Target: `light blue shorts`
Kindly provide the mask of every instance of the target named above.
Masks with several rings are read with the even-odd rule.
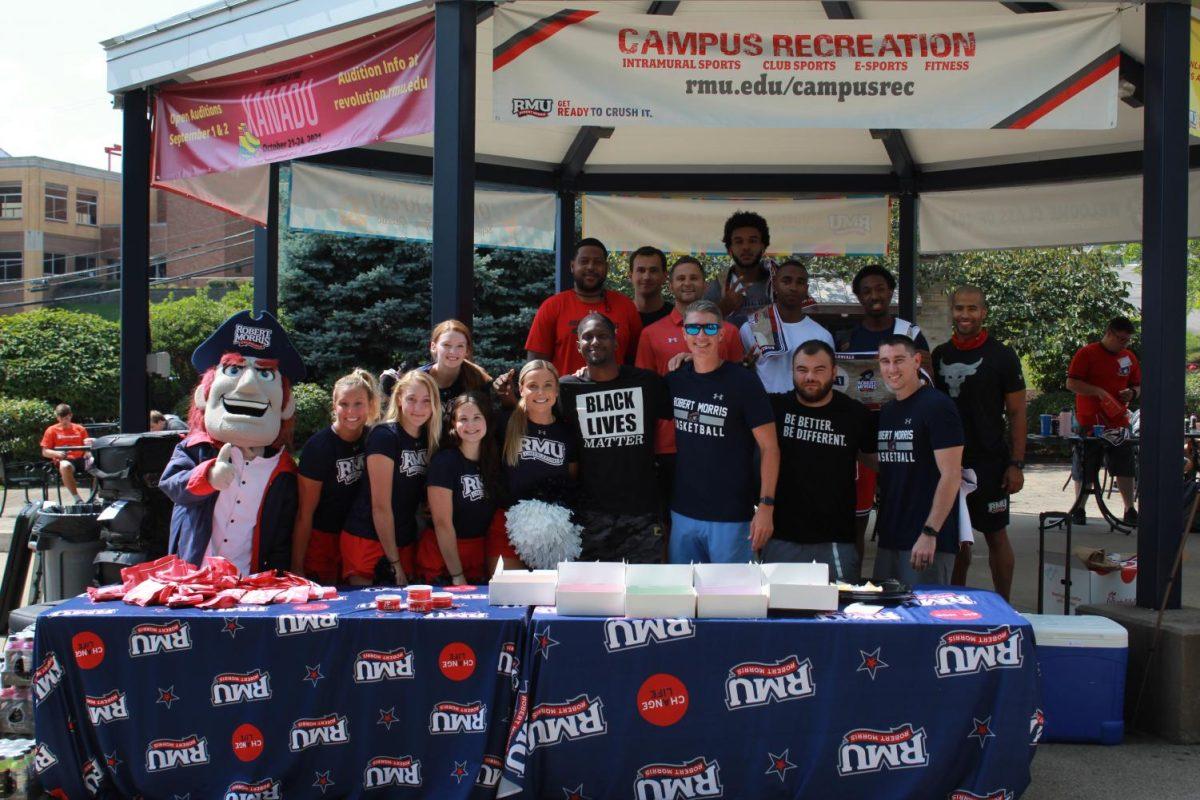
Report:
[[[749,538],[750,522],[713,522],[698,520],[671,512],[672,523],[669,545],[669,559],[671,563],[746,563],[754,560]]]

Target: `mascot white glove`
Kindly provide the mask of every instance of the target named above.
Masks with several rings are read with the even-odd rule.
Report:
[[[235,469],[232,462],[232,454],[234,445],[230,443],[224,443],[209,471],[209,482],[217,491],[223,491],[232,485],[235,479]]]

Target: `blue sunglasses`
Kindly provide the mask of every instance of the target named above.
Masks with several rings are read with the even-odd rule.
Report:
[[[702,331],[709,336],[715,336],[720,332],[721,326],[719,322],[701,324],[693,323],[684,324],[683,327],[685,334],[694,336],[697,335]]]

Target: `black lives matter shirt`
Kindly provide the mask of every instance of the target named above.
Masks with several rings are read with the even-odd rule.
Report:
[[[650,371],[623,365],[614,380],[598,383],[588,379],[569,376],[562,379],[560,387],[561,402],[567,417],[575,427],[580,437],[579,466],[583,508],[615,514],[653,514],[658,512],[657,482],[654,470],[654,439],[655,421],[671,417],[670,400],[663,378]]]
[[[672,511],[690,518],[710,522],[745,522],[753,517],[758,479],[754,461],[756,446],[753,429],[775,421],[769,398],[756,374],[737,364],[723,362],[715,371],[698,374],[690,362],[667,376],[673,407],[677,452]]]
[[[391,506],[393,512],[396,544],[401,547],[416,542],[416,512],[419,504],[424,497],[428,458],[424,442],[408,435],[399,423],[391,422],[375,426],[367,436],[364,454],[368,460],[372,455],[381,455],[393,461]],[[369,539],[377,539],[371,508],[371,490],[369,470],[365,468],[359,490],[346,521],[344,529],[349,534]]]
[[[879,476],[881,500],[876,529],[880,547],[905,551],[913,547],[928,517],[940,475],[933,451],[964,445],[962,424],[952,399],[931,387],[923,386],[906,399],[889,401],[880,411],[877,444],[880,465]],[[958,509],[953,505],[938,535],[937,551],[956,554],[959,544]]]
[[[876,427],[874,414],[862,403],[834,390],[829,402],[819,407],[802,406],[794,392],[771,395],[781,453],[781,463],[774,518],[774,538],[804,544],[832,542],[853,543],[855,539],[856,475],[858,454],[876,452]]]
[[[964,464],[969,466],[988,461],[1008,462],[1010,454],[1006,430],[1005,395],[1026,389],[1019,358],[1011,348],[989,336],[980,347],[961,351],[951,341],[938,346],[932,353],[934,378],[936,387],[953,399],[961,417],[965,435]]]
[[[527,419],[526,432],[522,438],[516,465],[511,465],[506,461],[502,464],[509,494],[506,500],[509,504],[536,497],[551,484],[563,489],[570,481],[569,466],[578,461],[578,438],[570,424],[556,419],[548,425],[542,425]],[[500,430],[502,439],[507,426],[506,419]]]
[[[321,483],[320,497],[313,515],[312,527],[317,530],[335,534],[341,531],[352,504],[357,494],[364,469],[364,450],[366,435],[353,442],[345,442],[330,426],[312,435],[301,450],[299,475]]]
[[[428,486],[449,489],[452,494],[452,521],[457,539],[473,539],[485,537],[497,506],[495,499],[489,496],[484,486],[479,463],[466,458],[458,448],[438,451],[430,462],[428,474]]]

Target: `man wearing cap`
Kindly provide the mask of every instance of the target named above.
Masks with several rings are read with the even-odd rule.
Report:
[[[304,365],[278,321],[268,312],[256,317],[246,310],[229,318],[193,352],[192,363],[202,378],[193,395],[188,434],[175,450],[159,484],[174,504],[170,527],[170,552],[199,566],[207,555],[225,557],[245,575],[273,568],[289,568],[291,536],[297,505],[297,468],[286,448],[292,432],[294,405],[290,386],[305,375]]]

